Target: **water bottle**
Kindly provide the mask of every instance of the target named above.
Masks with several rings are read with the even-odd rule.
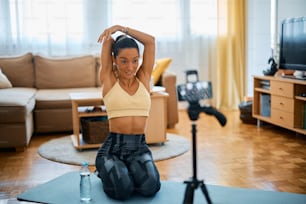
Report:
[[[83,201],[87,202],[91,200],[91,184],[90,175],[90,171],[88,167],[88,163],[87,162],[83,162],[82,165],[80,172],[80,200]]]

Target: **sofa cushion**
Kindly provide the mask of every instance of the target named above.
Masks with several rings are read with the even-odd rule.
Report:
[[[33,57],[31,53],[27,53],[27,54],[21,56],[7,57],[0,57],[0,67],[2,68],[2,72],[6,75],[8,79],[12,84],[13,87],[34,87],[34,69],[32,61],[33,61]]]
[[[153,82],[154,85],[157,85],[158,81],[160,80],[161,76],[166,70],[169,66],[172,61],[172,59],[170,58],[164,58],[156,60],[156,64],[152,72]]]
[[[54,109],[67,108],[71,108],[71,106],[70,93],[79,92],[101,92],[101,88],[96,87],[92,87],[90,88],[81,88],[61,89],[43,89],[37,90],[36,97],[36,110],[41,109]]]
[[[92,87],[96,86],[96,62],[93,56],[84,56],[69,58],[48,58],[36,55],[34,58],[35,70],[36,84],[36,88],[41,89],[71,88],[88,87]]]
[[[2,73],[1,66],[0,68],[0,89],[7,88],[11,88],[12,86],[11,82],[9,81],[5,74]]]
[[[35,104],[35,96],[36,90],[33,88],[13,88],[15,87],[8,89],[0,89],[0,123],[8,123],[25,122],[26,118],[27,115],[33,111]]]

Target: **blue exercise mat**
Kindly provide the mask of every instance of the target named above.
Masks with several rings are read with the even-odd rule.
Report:
[[[226,187],[211,185],[206,185],[213,204],[291,204],[306,204],[306,194],[298,194],[282,192],[267,191],[251,189]],[[68,204],[80,203],[79,192],[79,181],[80,177],[78,172],[71,172],[65,174],[50,181],[33,188],[17,196],[18,199],[27,201],[44,203],[65,204],[70,203]],[[89,203],[96,204],[100,203],[114,204],[118,203],[137,204],[157,203],[158,204],[177,204],[183,202],[186,186],[183,182],[163,181],[162,182],[161,190],[153,197],[147,198],[135,193],[130,199],[123,202],[114,200],[106,196],[102,189],[102,184],[100,179],[93,174],[91,175],[92,189],[92,201]],[[197,188],[194,193],[194,203],[205,204],[206,200],[200,188]]]

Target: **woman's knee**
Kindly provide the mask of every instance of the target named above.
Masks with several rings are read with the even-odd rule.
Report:
[[[150,154],[146,154],[136,158],[135,159],[130,165],[130,169],[133,176],[134,174],[134,178],[136,189],[138,192],[146,196],[152,196],[155,194],[160,190],[160,186],[161,186],[159,173]]]
[[[134,186],[131,180],[132,179],[121,179],[121,181],[118,180],[114,182],[108,183],[103,183],[103,189],[106,194],[110,197],[117,200],[125,200],[129,198],[133,192],[134,190]]]
[[[102,181],[103,185],[103,189],[106,194],[110,197],[115,198],[113,199],[123,200],[127,199],[132,193],[134,190],[134,185],[127,168],[123,162],[116,158],[112,158],[106,159],[106,157],[104,158],[100,158],[100,161],[96,161],[96,166]]]
[[[140,193],[145,196],[153,196],[160,190],[161,184],[159,178],[157,181],[156,179],[151,177],[152,178],[148,178],[146,181],[136,188],[136,190]]]

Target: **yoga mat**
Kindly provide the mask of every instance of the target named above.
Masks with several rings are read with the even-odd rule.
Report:
[[[306,194],[298,194],[282,192],[267,191],[252,189],[239,188],[225,187],[213,185],[206,185],[213,204],[306,204]],[[80,177],[78,172],[71,172],[65,174],[50,181],[33,188],[17,196],[17,199],[26,201],[46,203],[67,204],[81,203],[79,199],[79,181]],[[162,181],[161,190],[153,197],[147,198],[135,193],[130,199],[123,202],[121,201],[114,200],[106,196],[102,189],[102,184],[100,179],[96,175],[92,174],[91,176],[92,188],[92,201],[89,203],[96,204],[100,203],[115,204],[119,203],[136,204],[152,203],[163,204],[181,203],[183,202],[186,185],[182,182],[166,181]],[[200,188],[197,188],[194,193],[194,203],[205,204],[206,200]]]

